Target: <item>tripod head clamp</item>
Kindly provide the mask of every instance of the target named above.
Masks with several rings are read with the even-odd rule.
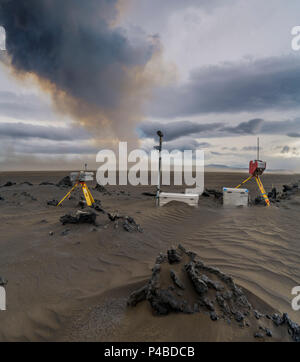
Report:
[[[80,172],[71,172],[70,174],[70,178],[72,182],[82,182],[93,181],[94,179],[94,172],[82,171],[78,171]]]

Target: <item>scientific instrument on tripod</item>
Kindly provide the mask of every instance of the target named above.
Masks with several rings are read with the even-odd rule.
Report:
[[[72,192],[78,187],[81,188],[87,204],[88,206],[92,206],[95,202],[95,201],[86,183],[86,182],[95,180],[94,179],[94,172],[91,172],[87,171],[87,164],[85,164],[85,170],[76,172],[72,172],[70,173],[70,177],[71,181],[75,183],[71,190],[65,195],[57,205],[58,206],[59,206],[63,203],[65,199],[70,197]]]
[[[270,202],[262,183],[260,177],[262,175],[266,168],[266,162],[259,159],[260,155],[259,154],[259,138],[257,138],[257,159],[255,160],[251,160],[249,164],[249,172],[250,176],[239,185],[235,188],[239,188],[244,184],[249,181],[254,177],[256,181],[263,198],[265,202],[268,207],[270,206]]]

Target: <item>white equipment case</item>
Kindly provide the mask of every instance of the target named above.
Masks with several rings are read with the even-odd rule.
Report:
[[[223,204],[225,207],[236,206],[240,206],[247,207],[249,204],[249,193],[248,189],[232,188],[223,187]]]

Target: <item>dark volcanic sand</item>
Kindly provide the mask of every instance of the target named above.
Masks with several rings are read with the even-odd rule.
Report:
[[[136,309],[126,308],[126,300],[131,292],[141,286],[149,279],[155,258],[158,254],[179,243],[198,254],[205,263],[217,267],[234,278],[235,282],[246,290],[256,302],[288,314],[296,322],[300,323],[300,313],[291,309],[291,289],[300,284],[300,244],[299,240],[300,228],[299,220],[300,196],[295,195],[292,200],[281,202],[279,208],[273,205],[269,208],[257,206],[244,209],[223,209],[214,198],[201,197],[198,210],[179,204],[172,204],[156,209],[153,197],[143,196],[142,192],[154,192],[154,187],[106,187],[110,194],[104,194],[91,189],[94,197],[100,199],[105,210],[131,216],[139,223],[145,232],[126,232],[121,226],[115,228],[105,215],[98,214],[98,227],[91,225],[63,225],[58,221],[62,215],[75,210],[81,194],[74,194],[74,200],[66,200],[62,208],[47,205],[47,200],[59,200],[68,190],[51,185],[39,186],[41,182],[58,182],[67,172],[24,172],[20,173],[0,173],[0,186],[9,181],[18,183],[12,186],[0,188],[0,212],[0,276],[7,279],[7,311],[0,313],[0,340],[18,341],[85,340],[103,341],[107,340],[184,341],[223,340],[227,341],[244,340],[254,340],[253,336],[234,324],[229,326],[223,321],[212,322],[207,315],[172,314],[165,317],[154,317],[148,304],[137,305]],[[209,188],[234,187],[248,175],[235,173],[206,173],[205,186]],[[273,185],[280,189],[282,184],[299,181],[300,175],[283,175],[266,174],[261,178],[268,192]],[[253,199],[258,192],[253,180],[248,186]],[[165,191],[183,191],[185,187],[163,187]],[[269,340],[285,340],[286,336],[282,335]],[[34,186],[19,183],[29,180]]]

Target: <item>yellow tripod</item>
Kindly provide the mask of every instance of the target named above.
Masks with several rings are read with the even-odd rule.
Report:
[[[267,206],[269,207],[270,206],[270,202],[264,188],[262,183],[258,175],[252,175],[245,180],[239,185],[235,188],[239,188],[248,181],[252,179],[253,178],[255,178],[259,188]]]
[[[64,200],[69,197],[76,187],[80,185],[82,189],[84,195],[88,206],[92,206],[95,202],[93,197],[87,185],[84,181],[77,181],[73,187],[62,199],[57,205],[57,206],[61,205]]]

